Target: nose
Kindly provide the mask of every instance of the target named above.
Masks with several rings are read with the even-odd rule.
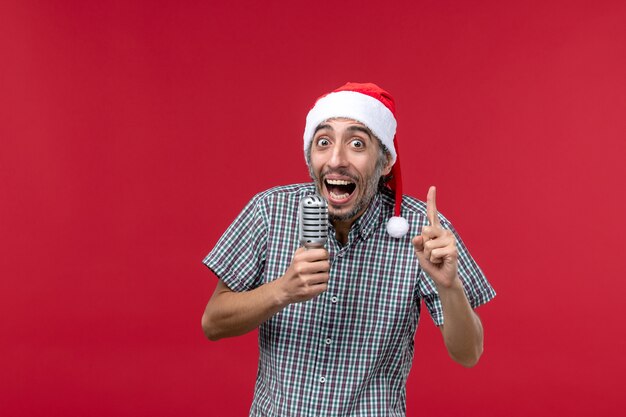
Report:
[[[332,152],[330,158],[327,165],[331,168],[342,168],[348,165],[346,149],[341,144],[337,144],[337,145],[333,147]]]

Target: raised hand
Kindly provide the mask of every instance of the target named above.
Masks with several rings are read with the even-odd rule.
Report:
[[[415,236],[412,240],[416,255],[422,268],[433,280],[438,287],[449,288],[454,284],[457,276],[458,255],[456,245],[456,238],[452,232],[443,228],[440,222],[436,205],[436,188],[432,185],[429,189],[427,197],[427,215],[430,225],[423,227],[421,235]]]

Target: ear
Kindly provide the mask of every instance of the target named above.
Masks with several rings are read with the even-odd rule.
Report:
[[[386,176],[390,174],[393,165],[392,161],[391,156],[388,151],[384,154],[386,155],[386,160],[387,160],[382,172],[383,176]]]

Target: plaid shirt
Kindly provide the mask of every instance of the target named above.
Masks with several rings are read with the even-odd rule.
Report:
[[[352,226],[345,247],[338,242],[331,224],[327,246],[331,264],[328,290],[312,300],[289,305],[259,327],[259,365],[251,416],[386,416],[404,416],[406,411],[406,381],[412,364],[415,334],[423,301],[436,325],[443,325],[442,307],[433,282],[420,268],[410,240],[428,223],[425,204],[411,197],[403,196],[402,214],[409,222],[410,232],[400,240],[390,237],[384,228],[393,211],[393,196],[386,192],[379,192],[366,211]],[[285,273],[299,244],[298,237],[298,205],[303,196],[315,193],[314,184],[299,184],[272,188],[255,196],[224,234],[203,262],[233,291],[246,291],[278,278]],[[449,222],[441,216],[442,227],[453,231],[457,239],[459,265],[458,271],[471,306],[476,308],[496,295]]]

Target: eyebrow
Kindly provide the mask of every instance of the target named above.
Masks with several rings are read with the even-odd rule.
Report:
[[[356,131],[361,132],[365,134],[367,134],[370,139],[374,136],[371,131],[367,128],[362,126],[355,125],[347,128],[346,130],[352,132]],[[332,131],[334,131],[333,127],[331,125],[327,124],[319,124],[314,131],[313,135],[315,135],[319,130],[328,129]]]
[[[354,125],[356,126],[351,126],[347,128],[347,130],[352,132],[356,131],[361,132],[368,135],[369,138],[371,139],[373,135],[369,129],[365,127]]]
[[[314,135],[320,130],[325,129],[334,130],[331,125],[327,124],[321,124],[317,126],[313,134]]]

